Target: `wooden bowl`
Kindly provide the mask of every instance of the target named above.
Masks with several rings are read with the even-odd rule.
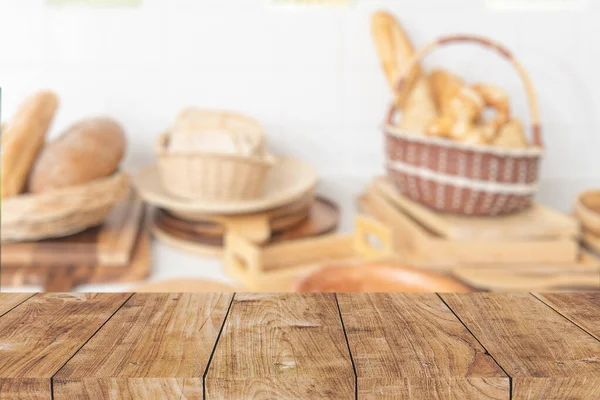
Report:
[[[576,201],[575,206],[575,214],[578,219],[586,230],[596,235],[600,235],[600,191],[589,191],[581,194]]]
[[[475,289],[447,276],[411,267],[384,263],[374,263],[362,265],[346,265],[328,266],[318,269],[302,279],[295,285],[294,290],[300,292],[471,292]]]

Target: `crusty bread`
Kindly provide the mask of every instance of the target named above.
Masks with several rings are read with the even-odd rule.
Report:
[[[33,193],[42,193],[62,188],[84,184],[95,179],[108,176],[115,172],[125,153],[126,141],[124,132],[119,124],[109,118],[93,118],[81,121],[70,127],[57,139],[45,147],[35,165],[29,181],[29,190]]]
[[[58,98],[53,92],[44,91],[35,94],[25,100],[11,120],[2,126],[2,137],[1,142],[2,148],[1,197],[4,198],[20,194],[25,187],[28,175],[37,156],[44,143],[46,134],[58,107]]]

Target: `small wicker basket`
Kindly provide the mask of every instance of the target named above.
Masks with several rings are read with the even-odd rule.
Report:
[[[86,184],[62,189],[42,194],[26,194],[2,200],[1,237],[1,242],[29,241],[68,236],[82,231],[90,227],[101,224],[116,203],[123,199],[129,191],[129,177],[125,173],[119,172],[107,178],[98,179]]]
[[[262,195],[269,172],[274,163],[274,158],[269,154],[250,156],[243,155],[197,152],[169,151],[168,147],[170,135],[167,131],[158,137],[156,144],[156,152],[159,159],[159,166],[162,184],[167,191],[176,196],[192,200],[211,201],[231,201],[256,199]]]
[[[493,216],[520,211],[529,207],[538,188],[538,173],[540,161],[544,153],[540,128],[538,105],[531,82],[525,70],[509,51],[500,45],[487,39],[468,35],[444,37],[420,50],[407,65],[399,80],[396,88],[399,93],[407,88],[409,72],[428,54],[436,48],[447,44],[467,42],[479,44],[494,50],[509,60],[518,72],[528,95],[530,111],[533,125],[533,145],[525,149],[516,149],[471,145],[404,131],[392,125],[397,111],[395,104],[390,107],[383,130],[386,136],[386,158],[388,175],[402,194],[415,201],[436,210],[457,214],[479,216]]]

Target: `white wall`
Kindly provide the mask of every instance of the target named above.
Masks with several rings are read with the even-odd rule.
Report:
[[[151,144],[156,134],[167,126],[180,108],[190,104],[239,110],[261,119],[268,128],[271,145],[282,152],[292,153],[313,163],[326,175],[341,174],[367,177],[382,171],[382,134],[377,130],[390,95],[370,40],[369,17],[373,10],[385,8],[396,12],[418,45],[447,33],[472,32],[498,39],[514,51],[530,72],[539,93],[548,154],[542,170],[546,180],[581,179],[600,182],[600,49],[598,45],[600,5],[593,0],[581,11],[553,12],[491,11],[483,0],[355,0],[356,6],[295,8],[274,5],[268,0],[144,0],[140,7],[120,9],[45,6],[45,0],[0,0],[0,84],[3,90],[3,118],[12,113],[23,97],[37,88],[48,87],[57,91],[63,103],[52,134],[83,116],[104,113],[117,117],[127,128],[131,145],[126,165],[133,169],[152,160]],[[501,59],[477,49],[455,47],[432,56],[428,63],[452,68],[473,80],[482,79],[503,85],[514,94],[514,105],[520,115],[526,115],[524,95],[514,74]]]

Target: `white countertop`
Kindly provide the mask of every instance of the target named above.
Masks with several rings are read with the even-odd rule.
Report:
[[[156,240],[153,242],[152,257],[153,266],[150,281],[157,281],[175,278],[201,278],[233,283],[223,271],[221,261],[189,254],[172,248]],[[340,205],[342,212],[342,218],[340,226],[340,232],[349,232],[353,231],[354,217],[356,211],[354,199],[366,186],[371,179],[367,177],[346,177],[322,178],[319,186],[318,193],[334,200]],[[555,180],[543,182],[538,197],[538,202],[565,212],[570,212],[573,200],[579,192],[593,188],[600,188],[600,182],[595,182],[588,180]],[[78,287],[77,291],[94,292],[110,292],[133,291],[138,284],[124,284],[83,285]],[[23,287],[19,288],[2,288],[2,291],[15,292],[39,291],[40,287]]]

